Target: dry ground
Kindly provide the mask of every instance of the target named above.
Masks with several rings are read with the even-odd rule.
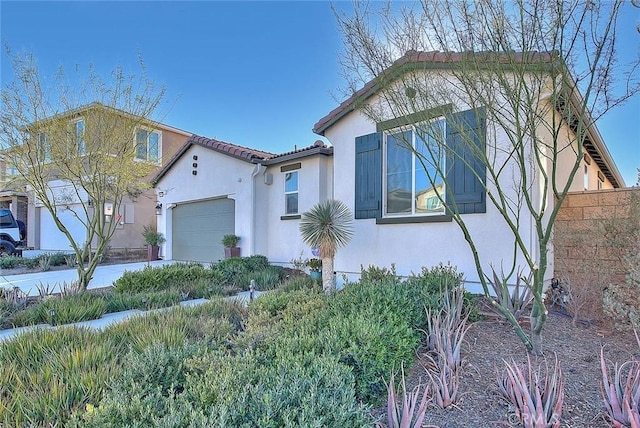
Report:
[[[551,364],[556,353],[565,378],[565,398],[562,416],[562,427],[575,428],[597,428],[610,426],[606,419],[601,392],[600,349],[605,346],[605,356],[608,360],[621,363],[640,356],[640,350],[633,333],[621,333],[608,328],[589,325],[572,326],[570,319],[560,313],[551,312],[543,331],[544,357],[532,358],[532,362],[543,365],[546,357]],[[425,424],[433,424],[443,428],[466,427],[472,428],[507,427],[520,426],[513,410],[498,391],[496,370],[504,367],[503,359],[514,360],[519,363],[526,364],[527,354],[524,347],[508,324],[495,319],[474,323],[467,334],[463,357],[465,361],[460,382],[461,399],[456,408],[444,410],[433,407],[429,409]],[[427,360],[419,354],[416,363],[408,375],[407,385],[412,387],[425,379],[423,365]],[[377,412],[385,412],[387,408],[380,408]]]

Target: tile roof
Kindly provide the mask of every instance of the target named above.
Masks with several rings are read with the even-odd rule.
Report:
[[[227,154],[237,158],[251,162],[255,160],[265,160],[275,156],[275,154],[250,148],[227,143],[219,140],[193,135],[187,142],[186,144],[197,145],[215,150],[224,154]]]
[[[314,125],[313,132],[323,136],[325,130],[342,117],[355,109],[356,100],[363,101],[376,93],[376,86],[381,76],[385,76],[404,66],[412,64],[433,64],[434,66],[460,63],[467,53],[430,51],[429,52],[409,50],[378,76],[371,80]],[[504,63],[525,62],[529,64],[550,63],[558,56],[547,52],[518,52],[509,54],[490,52],[477,52],[473,54],[488,63]]]
[[[181,157],[191,146],[196,145],[207,148],[226,155],[251,163],[256,163],[271,164],[313,155],[317,153],[328,155],[333,154],[333,147],[327,147],[322,141],[317,140],[313,145],[281,154],[275,154],[268,152],[241,146],[218,140],[196,135],[192,135],[184,144],[165,164],[152,179],[152,183],[157,183]]]

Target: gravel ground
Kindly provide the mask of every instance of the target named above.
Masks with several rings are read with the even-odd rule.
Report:
[[[545,365],[545,358],[551,364],[556,354],[565,379],[565,394],[561,426],[571,428],[597,428],[610,426],[606,418],[601,391],[600,350],[604,346],[605,356],[609,361],[621,363],[632,358],[640,358],[640,350],[633,333],[621,333],[608,328],[591,325],[572,325],[571,320],[562,314],[551,312],[543,331],[544,357],[531,357],[534,365]],[[444,428],[468,427],[472,428],[495,427],[516,427],[521,426],[512,408],[498,391],[496,373],[504,367],[504,360],[514,360],[522,366],[527,360],[526,350],[509,325],[496,319],[474,322],[467,334],[463,354],[464,364],[460,381],[460,401],[454,408],[444,410],[433,406],[428,409],[425,425],[431,424]],[[407,387],[412,387],[424,381],[425,375],[423,367],[426,363],[424,351],[420,351],[412,368],[407,376]],[[387,411],[386,407],[375,409],[374,414],[382,416]]]

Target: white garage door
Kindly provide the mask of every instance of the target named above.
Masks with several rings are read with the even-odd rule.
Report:
[[[235,201],[231,199],[218,199],[177,205],[173,210],[172,219],[172,256],[173,260],[208,262],[215,262],[224,258],[224,248],[221,243],[222,237],[227,234],[233,234],[235,230]]]
[[[70,251],[71,247],[68,239],[58,228],[54,221],[52,216],[46,208],[42,207],[40,209],[40,249],[46,250],[65,251]],[[58,209],[57,216],[65,226],[71,233],[76,243],[83,244],[86,238],[86,229],[70,210],[64,209]],[[80,214],[82,211],[82,206],[78,204],[69,207]]]

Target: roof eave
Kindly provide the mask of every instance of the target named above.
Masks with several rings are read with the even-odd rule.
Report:
[[[317,155],[332,156],[333,154],[333,147],[317,147],[310,149],[296,152],[276,157],[270,159],[264,160],[255,159],[253,162],[255,163],[259,163],[266,166],[274,165],[282,163],[300,159]]]

